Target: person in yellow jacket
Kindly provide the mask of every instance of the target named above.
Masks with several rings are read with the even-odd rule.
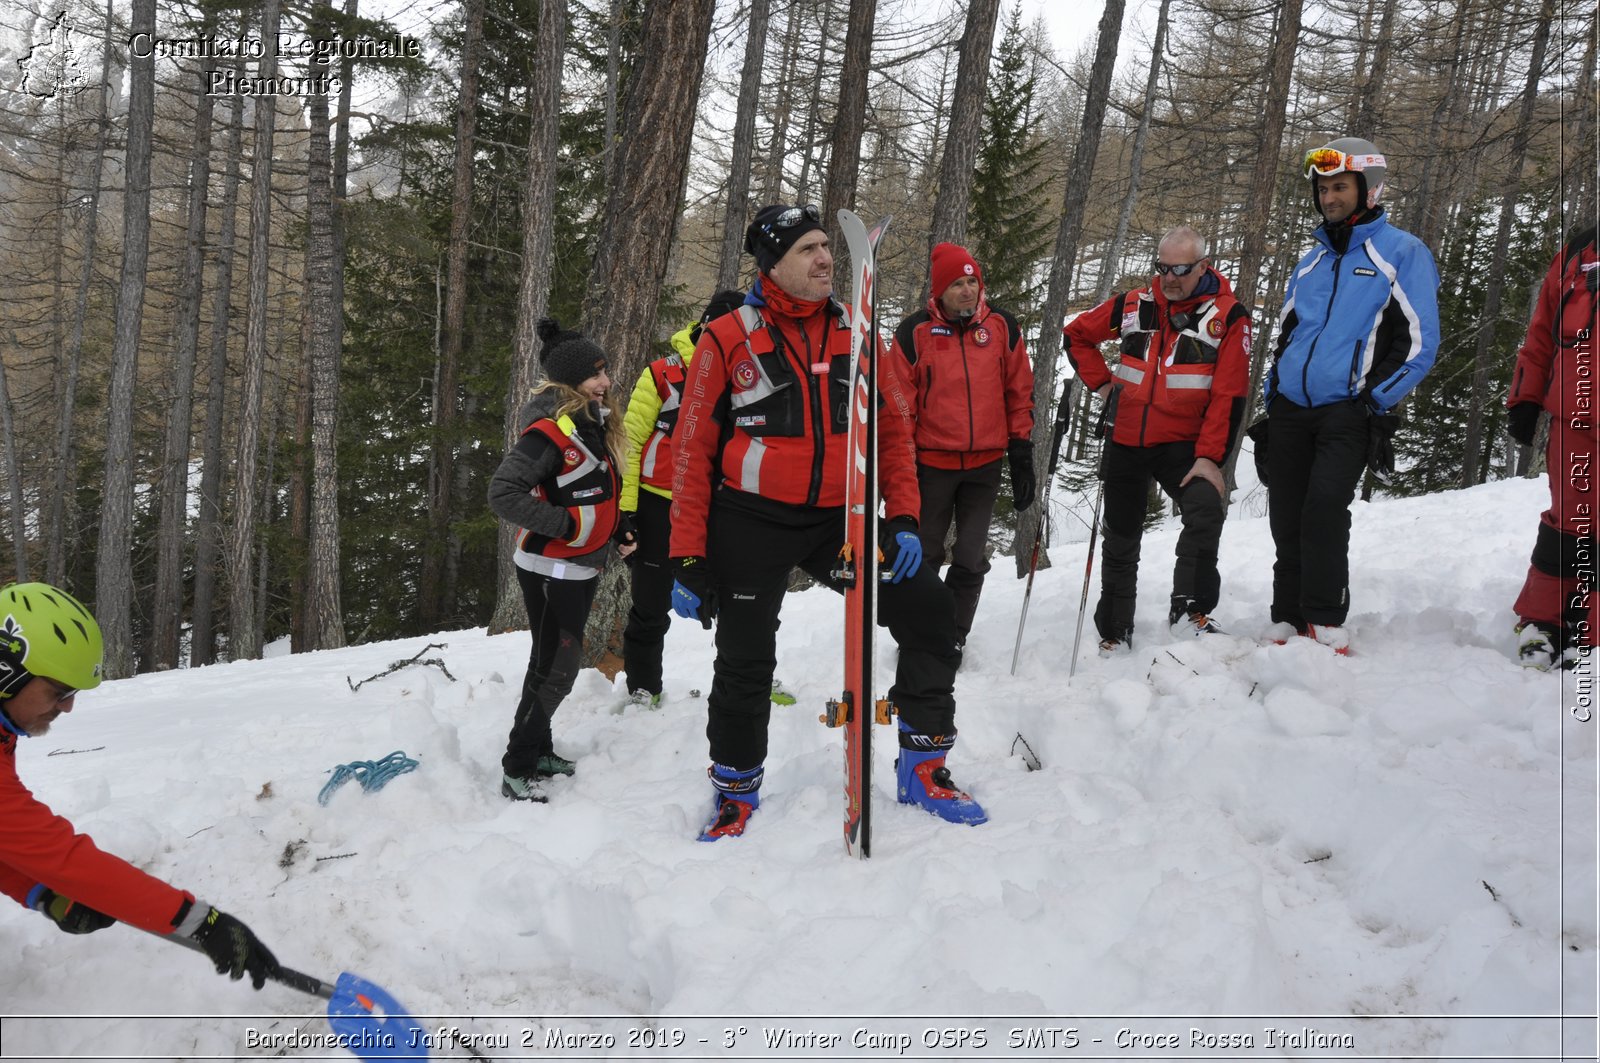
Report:
[[[712,297],[699,321],[678,331],[671,339],[673,353],[650,363],[639,376],[623,417],[628,444],[620,503],[621,510],[631,514],[639,546],[631,567],[632,604],[622,640],[630,703],[653,709],[661,700],[663,642],[670,623],[670,600],[675,575],[669,562],[671,486],[673,472],[672,435],[676,425],[683,386],[701,329],[715,318],[737,309],[744,301],[744,292],[724,289]]]

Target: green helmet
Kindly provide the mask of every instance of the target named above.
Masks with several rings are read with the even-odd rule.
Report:
[[[91,689],[100,685],[103,650],[101,630],[91,613],[74,597],[46,583],[23,583],[0,588],[0,699],[11,697],[32,677],[45,677],[75,690]]]

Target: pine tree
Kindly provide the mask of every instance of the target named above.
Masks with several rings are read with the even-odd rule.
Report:
[[[987,297],[1016,314],[1026,328],[1036,324],[1044,277],[1036,266],[1048,254],[1053,228],[1053,215],[1043,208],[1043,190],[1048,177],[1042,172],[1048,142],[1038,135],[1034,98],[1036,79],[1028,60],[1028,40],[1021,24],[1020,5],[1008,13],[994,71],[989,80],[970,210],[969,241],[983,270]]]

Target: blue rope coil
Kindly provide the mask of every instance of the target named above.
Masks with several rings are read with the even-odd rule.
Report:
[[[351,778],[356,779],[364,791],[370,793],[380,790],[393,778],[414,771],[418,765],[418,761],[397,750],[378,761],[355,761],[332,768],[332,776],[319,793],[318,798],[319,805],[326,806],[336,790]]]

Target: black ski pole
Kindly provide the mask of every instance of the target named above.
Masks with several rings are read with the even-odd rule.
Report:
[[[1020,646],[1031,599],[1031,594],[1042,542],[1046,541],[1051,517],[1050,494],[1058,464],[1062,444],[1070,416],[1070,406],[1077,377],[1072,377],[1068,382],[1056,412],[1046,476],[1040,493],[1041,511],[1036,527],[1032,547],[1023,604],[1015,642],[1010,674],[1015,675],[1020,653]]]
[[[1121,391],[1120,384],[1113,384],[1112,389],[1101,409],[1094,432],[1101,440],[1101,451],[1097,472],[1098,485],[1091,520],[1091,534],[1088,545],[1083,585],[1080,597],[1079,615],[1069,669],[1069,683],[1075,675],[1086,609],[1105,483],[1105,448],[1109,440],[1109,434],[1115,422],[1116,410]]]

